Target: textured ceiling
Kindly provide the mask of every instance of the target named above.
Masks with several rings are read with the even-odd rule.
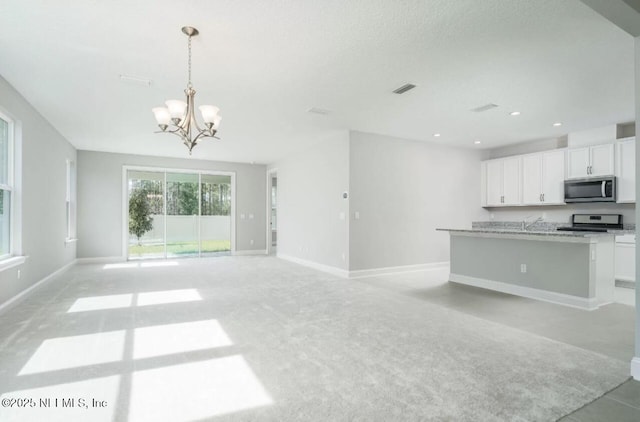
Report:
[[[572,131],[634,120],[633,38],[577,0],[234,0],[110,0],[4,0],[0,6],[0,73],[77,148],[82,149],[184,157],[189,153],[175,136],[152,134],[157,127],[150,109],[167,99],[182,98],[186,82],[186,38],[179,30],[184,25],[196,26],[202,34],[193,41],[193,83],[196,90],[196,104],[217,104],[223,117],[218,141],[205,140],[194,149],[194,158],[267,163],[320,141],[325,130],[350,129],[473,148],[473,140],[481,140],[483,148],[562,135]],[[120,81],[120,73],[153,80],[150,87]],[[409,81],[418,87],[400,96],[390,92]],[[470,109],[489,103],[500,107],[480,114]],[[326,116],[306,113],[312,106],[332,111]],[[554,121],[563,121],[563,127],[551,127]],[[511,117],[509,111],[521,111],[521,116]]]

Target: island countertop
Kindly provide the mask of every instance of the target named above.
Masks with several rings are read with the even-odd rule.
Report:
[[[442,228],[436,228],[437,231],[446,231],[454,233],[482,234],[497,235],[537,236],[542,237],[563,237],[586,238],[621,235],[628,234],[634,234],[636,231],[628,230],[618,230],[606,232],[574,231],[542,230],[525,230],[510,228],[478,228],[464,229]]]

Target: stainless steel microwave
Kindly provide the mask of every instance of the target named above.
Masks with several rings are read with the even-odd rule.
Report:
[[[591,202],[616,202],[616,178],[613,176],[607,177],[567,180],[564,183],[564,194],[566,203]]]

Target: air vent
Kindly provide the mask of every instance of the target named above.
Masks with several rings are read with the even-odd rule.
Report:
[[[471,110],[471,111],[476,112],[484,112],[498,107],[498,105],[496,104],[491,103],[472,109]]]
[[[416,87],[416,85],[408,83],[394,90],[393,93],[398,94],[402,94]]]
[[[329,110],[315,107],[311,107],[313,108],[308,109],[307,112],[322,115],[327,115],[331,113],[331,111]]]
[[[133,76],[122,74],[120,74],[119,77],[121,81],[131,83],[147,86],[151,86],[152,82],[150,79]]]

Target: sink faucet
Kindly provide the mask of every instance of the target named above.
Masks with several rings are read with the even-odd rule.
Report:
[[[531,216],[526,216],[522,221],[522,231],[526,231],[527,230],[534,225],[539,222],[543,221],[543,217],[539,217],[534,221],[527,223],[527,219]]]

